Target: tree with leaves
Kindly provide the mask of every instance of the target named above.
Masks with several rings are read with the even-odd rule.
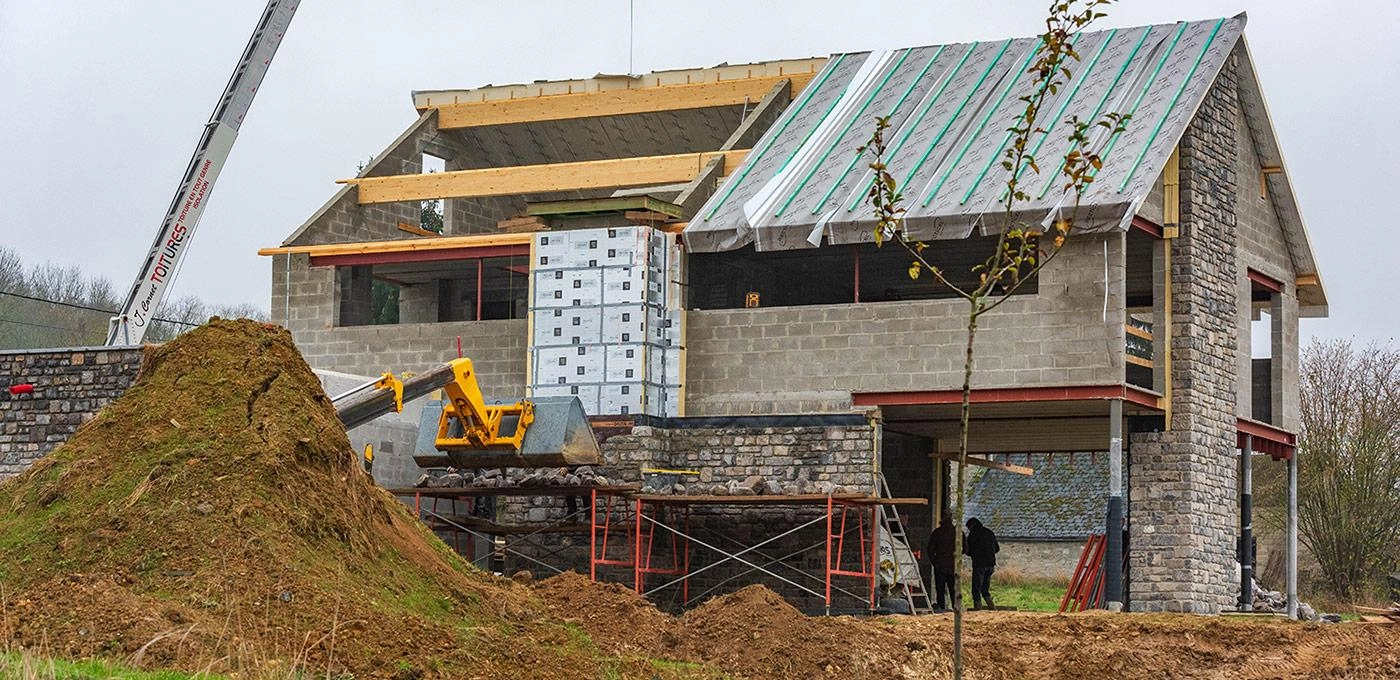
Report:
[[[876,218],[874,237],[876,245],[902,247],[910,257],[909,276],[915,280],[926,274],[967,303],[959,448],[956,479],[955,527],[963,526],[971,391],[977,333],[981,317],[993,311],[1057,257],[1072,232],[1079,201],[1104,163],[1097,150],[1107,146],[1092,139],[1097,128],[1104,130],[1110,138],[1123,132],[1129,117],[1110,111],[1101,120],[1083,121],[1076,116],[1062,122],[1071,147],[1059,164],[1062,188],[1070,199],[1069,210],[1058,216],[1047,232],[1039,225],[1018,222],[1016,207],[1031,198],[1021,187],[1025,170],[1038,175],[1042,170],[1029,148],[1032,134],[1050,134],[1040,117],[1042,105],[1073,77],[1072,64],[1081,60],[1072,43],[1075,35],[1105,15],[1101,10],[1113,0],[1057,0],[1051,4],[1034,60],[1028,70],[1032,78],[1028,93],[1018,98],[1024,107],[1008,128],[1012,141],[1003,152],[1002,168],[1006,172],[1005,191],[1000,206],[996,246],[986,259],[972,267],[974,285],[958,285],[935,263],[927,242],[908,237],[904,220],[903,193],[887,167],[885,134],[891,124],[888,117],[878,119],[869,142],[860,149],[874,156],[869,166],[876,177],[867,197]],[[962,678],[962,636],[964,604],[960,589],[954,595],[954,678]],[[962,554],[963,535],[956,531],[954,554]]]

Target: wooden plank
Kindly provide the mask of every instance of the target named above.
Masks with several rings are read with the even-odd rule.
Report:
[[[970,465],[1009,472],[1022,475],[1029,476],[1034,474],[1033,468],[1006,463],[1002,463],[979,457],[969,456],[966,461]],[[936,452],[929,454],[930,458],[957,461],[959,456],[955,453]]]
[[[791,94],[799,91],[811,80],[815,72],[686,84],[606,90],[592,92],[551,95],[525,98],[438,105],[438,127],[443,130],[498,125],[728,106],[757,103],[772,89],[784,81],[790,82]]]
[[[638,211],[624,211],[623,218],[630,222],[652,226],[658,226],[672,220],[672,217],[663,213],[646,210]]]
[[[1127,363],[1147,368],[1153,368],[1154,364],[1152,360],[1140,357],[1130,354],[1126,354],[1125,359]]]
[[[516,217],[498,221],[496,225],[500,231],[508,233],[530,233],[538,231],[549,231],[551,226],[549,220],[536,216],[527,216],[523,217]]]
[[[786,505],[825,504],[829,496],[822,494],[772,495],[754,495],[750,496],[730,495],[681,495],[635,494],[633,498],[650,503],[686,505]],[[831,494],[832,499],[843,503],[897,505],[927,505],[928,500],[923,498],[881,498],[860,494]]]
[[[725,167],[738,167],[748,153],[748,149],[550,164],[502,167],[407,175],[346,179],[338,182],[358,186],[358,204],[547,193],[575,190],[638,186],[690,181],[714,158],[722,156]]]
[[[396,227],[402,231],[420,236],[429,237],[440,237],[442,234],[425,229],[419,226],[404,222],[399,222]]]
[[[529,245],[532,240],[531,234],[487,234],[480,235],[441,237],[430,239],[407,239],[353,243],[277,247],[260,249],[257,255],[266,256],[289,254],[305,254],[313,256],[425,251],[448,249],[477,248],[502,246]]]
[[[1295,279],[1295,285],[1299,287],[1312,286],[1316,286],[1320,285],[1320,277],[1315,274],[1299,274]]]
[[[671,217],[679,218],[683,214],[680,206],[646,195],[536,202],[528,203],[525,214],[535,216],[555,216],[586,215],[633,210],[643,210],[661,213]]]
[[[1125,324],[1124,328],[1126,333],[1145,340],[1151,341],[1154,338],[1151,332],[1130,324]]]

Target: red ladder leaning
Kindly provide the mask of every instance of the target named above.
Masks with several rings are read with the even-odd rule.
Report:
[[[1102,600],[1104,573],[1103,566],[1106,543],[1104,534],[1091,534],[1083,547],[1080,558],[1059,607],[1061,613],[1068,611],[1080,612],[1090,607],[1098,607]]]

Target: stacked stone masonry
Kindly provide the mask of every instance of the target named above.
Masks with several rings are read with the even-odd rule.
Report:
[[[99,348],[88,347],[0,352],[0,480],[15,476],[65,441],[107,404],[119,397],[135,380],[143,360],[143,350],[138,347]],[[28,394],[10,394],[9,387],[23,384],[33,385],[33,392]]]
[[[1238,176],[1239,110],[1234,67],[1228,64],[1210,91],[1181,143],[1181,231],[1172,248],[1173,307],[1172,312],[1173,393],[1172,418],[1168,432],[1135,434],[1131,439],[1131,607],[1138,610],[1216,613],[1234,601],[1234,522],[1236,502],[1236,421],[1239,281],[1236,206],[1240,185]]]

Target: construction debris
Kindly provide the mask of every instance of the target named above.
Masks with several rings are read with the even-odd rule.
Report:
[[[414,487],[431,489],[452,488],[510,488],[533,487],[608,487],[614,482],[610,478],[597,474],[592,466],[581,466],[571,471],[568,467],[546,468],[490,468],[482,470],[462,470],[450,468],[445,472],[421,475],[415,483]]]

